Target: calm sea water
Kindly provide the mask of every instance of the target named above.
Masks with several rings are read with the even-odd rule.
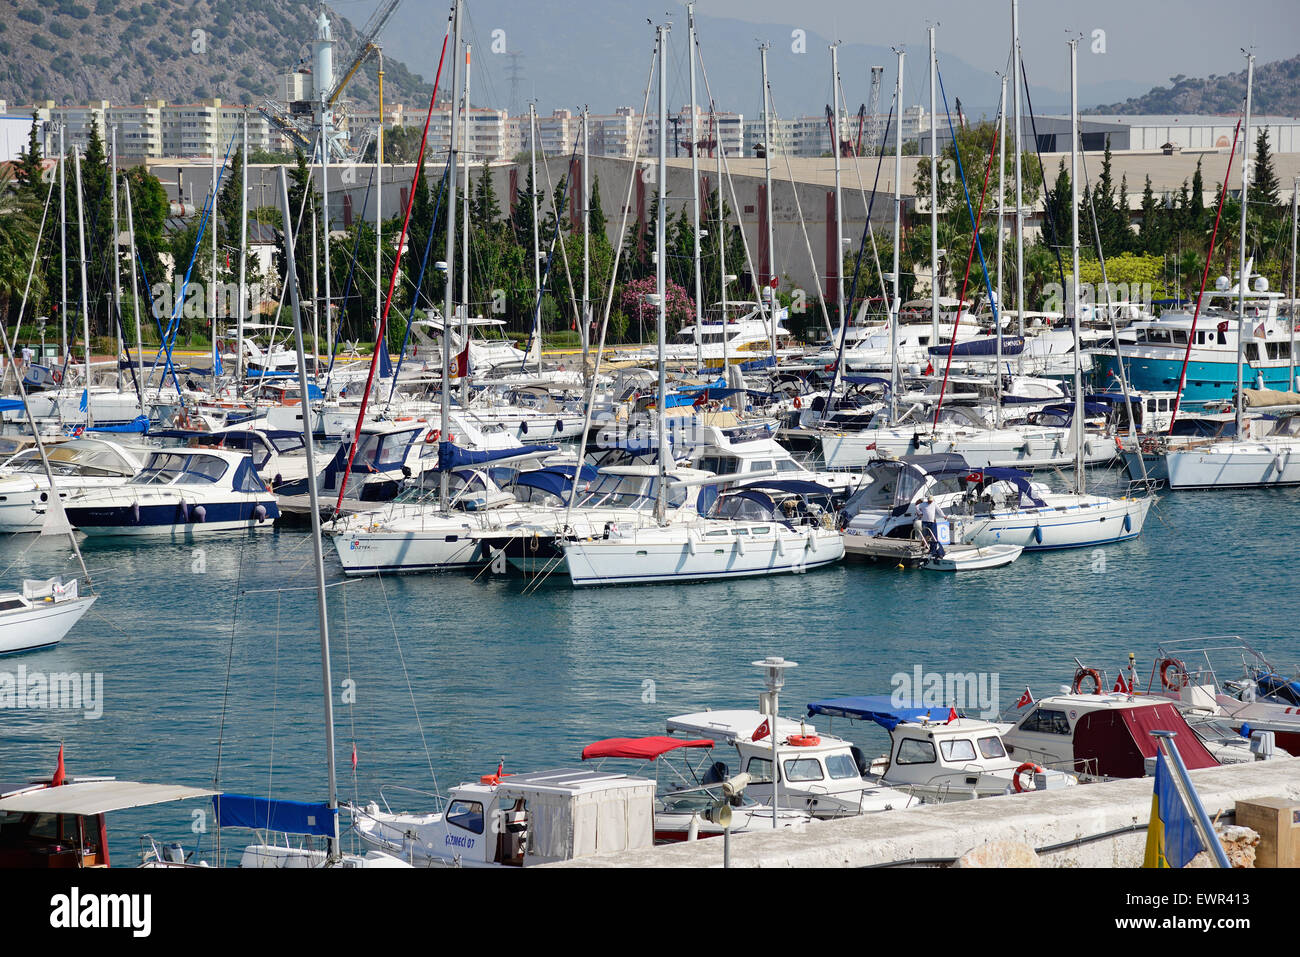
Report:
[[[1281,664],[1296,661],[1300,592],[1295,586],[1293,535],[1300,530],[1294,490],[1165,495],[1138,541],[1102,549],[1027,555],[1008,568],[960,576],[851,564],[799,576],[689,585],[575,590],[559,579],[526,596],[522,577],[420,576],[360,580],[332,587],[330,601],[340,795],[374,800],[384,784],[443,789],[493,770],[503,757],[508,771],[574,765],[583,745],[599,738],[662,733],[665,718],[688,710],[755,706],[763,681],[750,661],[776,653],[798,662],[783,693],[783,712],[797,715],[808,700],[839,694],[889,693],[895,672],[996,672],[1002,707],[1011,706],[1027,684],[1038,694],[1055,691],[1074,671],[1073,657],[1114,674],[1133,650],[1145,677],[1158,641],[1239,633]],[[0,658],[0,671],[95,672],[103,674],[103,716],[91,721],[78,712],[0,710],[0,782],[52,772],[61,740],[69,773],[181,783],[302,800],[324,800],[326,788],[319,643],[309,537],[299,531],[206,539],[194,546],[121,541],[87,541],[82,548],[102,598],[61,644],[50,650]],[[115,864],[135,863],[142,833],[195,845],[190,818],[196,802],[112,814],[109,827]],[[77,569],[65,540],[21,536],[0,543],[2,587]],[[849,733],[875,752],[885,738],[858,725]],[[327,545],[327,579],[344,581]],[[343,702],[345,682],[354,690],[355,703]]]

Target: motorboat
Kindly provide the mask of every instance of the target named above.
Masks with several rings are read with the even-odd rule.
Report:
[[[77,579],[65,582],[57,577],[42,581],[25,580],[20,592],[0,592],[0,655],[28,651],[51,646],[61,641],[98,599],[94,594],[81,596]]]
[[[61,501],[84,490],[121,486],[142,469],[143,455],[107,439],[80,437],[49,446],[45,453]],[[33,447],[21,451],[0,466],[0,532],[38,531],[44,526],[49,506],[50,484],[40,450]]]

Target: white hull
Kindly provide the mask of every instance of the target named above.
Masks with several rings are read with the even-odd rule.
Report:
[[[30,608],[0,617],[0,655],[46,647],[59,643],[98,598],[94,595],[66,601],[35,604]]]
[[[1194,450],[1170,451],[1163,459],[1170,489],[1244,488],[1273,487],[1300,485],[1300,441],[1280,438],[1272,441],[1250,442],[1231,442]]]
[[[449,526],[442,528],[395,530],[386,528],[372,532],[366,531],[344,532],[333,536],[332,541],[345,573],[349,575],[366,575],[380,573],[413,573],[467,567],[482,564],[480,541],[469,537],[469,525]]]
[[[943,557],[930,559],[923,567],[931,570],[951,572],[979,570],[997,568],[1010,564],[1018,558],[1023,550],[1023,546],[1008,544],[980,546],[957,545],[946,547]]]
[[[1004,429],[982,433],[975,430],[943,430],[935,432],[909,429],[877,429],[854,432],[824,434],[821,439],[823,457],[827,468],[860,468],[883,456],[900,457],[905,455],[959,453],[972,468],[1005,467],[1028,469],[1047,469],[1073,466],[1075,459],[1070,430],[1041,428],[1026,432]],[[1110,461],[1116,452],[1113,440],[1090,436],[1085,439],[1085,464],[1099,464]]]
[[[1082,547],[1125,541],[1136,537],[1140,534],[1152,501],[1148,498],[1110,498],[1088,495],[1059,494],[1048,497],[1045,506],[1031,506],[1015,510],[995,509],[992,513],[967,520],[966,541],[979,545],[1017,545],[1031,551]]]
[[[778,574],[800,573],[841,560],[845,550],[838,531],[816,527],[790,529],[772,522],[763,526],[741,525],[732,530],[715,526],[634,530],[618,538],[571,542],[564,545],[567,569],[574,586],[690,581]]]

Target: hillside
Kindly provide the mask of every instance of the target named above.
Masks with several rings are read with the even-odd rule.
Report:
[[[1198,79],[1180,75],[1171,78],[1172,87],[1156,87],[1144,95],[1119,103],[1095,107],[1083,112],[1097,114],[1229,114],[1241,111],[1246,89],[1246,70],[1237,73]],[[1252,96],[1252,111],[1255,115],[1300,116],[1300,55],[1286,60],[1256,65]]]
[[[217,96],[228,102],[256,102],[273,93],[277,74],[291,71],[310,50],[317,4],[279,0],[0,0],[0,97],[13,105],[51,99],[66,105],[84,104],[93,98],[126,104],[156,97],[181,104]],[[385,57],[385,98],[397,102],[427,101],[429,87],[399,61]],[[362,103],[377,100],[376,66],[373,56],[347,89],[349,98]],[[336,67],[341,69],[358,36],[354,25],[334,13],[331,17],[336,45]]]

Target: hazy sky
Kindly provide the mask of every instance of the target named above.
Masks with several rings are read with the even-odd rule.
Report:
[[[1020,6],[1021,38],[1028,65],[1038,52],[1062,48],[1068,33],[1083,33],[1091,45],[1092,30],[1104,30],[1107,51],[1104,57],[1093,55],[1081,45],[1080,75],[1131,81],[1165,86],[1172,75],[1202,76],[1235,72],[1245,68],[1240,48],[1254,45],[1258,63],[1292,57],[1300,52],[1300,2],[1293,0],[1092,0],[1086,3],[1055,0],[1022,0]],[[1010,32],[1010,0],[916,0],[860,3],[830,0],[698,0],[699,13],[776,24],[794,23],[834,38],[887,45],[903,42],[917,54],[925,49],[927,22],[938,21],[938,47],[956,54],[976,67],[995,70],[1006,61]]]

